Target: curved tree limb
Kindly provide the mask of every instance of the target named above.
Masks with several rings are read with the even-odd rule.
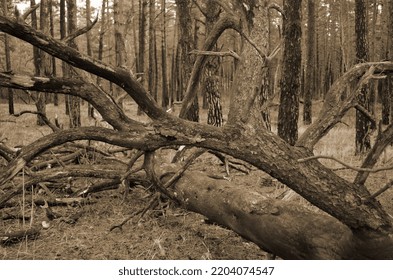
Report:
[[[31,114],[40,115],[40,116],[44,122],[52,131],[56,131],[60,129],[47,118],[46,114],[40,113],[42,112],[34,111],[25,110],[18,113],[14,113],[13,116],[18,117],[23,115],[24,114]]]
[[[50,78],[38,77],[5,73],[0,73],[0,86],[16,88],[17,89],[46,92],[51,93],[59,93],[72,95],[81,97],[83,99],[91,103],[93,107],[97,110],[110,125],[119,130],[126,129],[130,126],[137,126],[142,124],[133,120],[126,116],[119,106],[109,97],[101,92],[93,85],[77,79],[57,78]]]
[[[393,170],[393,165],[391,166],[385,166],[377,168],[361,168],[353,166],[350,165],[336,158],[331,156],[318,155],[316,156],[312,156],[298,160],[300,163],[312,160],[319,159],[329,159],[335,161],[348,168],[349,169],[360,172],[375,173],[388,170]]]
[[[359,93],[361,88],[373,78],[374,74],[385,73],[393,73],[393,62],[387,61],[382,62],[374,62],[357,64],[349,70],[334,83],[326,95],[324,104],[317,120],[311,124],[308,128],[300,137],[295,146],[303,147],[312,150],[316,143],[323,137],[338,123],[339,123],[348,110],[353,107],[355,98]],[[359,80],[357,87],[343,101],[341,98],[346,90],[346,86],[357,80]]]
[[[393,124],[390,124],[386,130],[379,134],[378,135],[375,143],[365,158],[361,167],[364,168],[373,168],[377,162],[381,155],[388,145],[392,143],[393,139]],[[355,184],[363,185],[366,181],[370,173],[366,171],[362,171],[357,174],[357,175],[354,181]]]
[[[79,29],[75,32],[74,33],[69,35],[65,38],[62,41],[67,44],[68,43],[78,37],[90,31],[98,21],[98,13],[97,15],[93,22],[90,22],[89,24],[84,27]]]
[[[196,60],[188,83],[186,92],[183,100],[181,109],[179,115],[180,118],[185,118],[185,117],[190,109],[196,94],[197,94],[197,89],[204,70],[204,66],[207,60],[207,56],[198,56]],[[216,43],[218,39],[225,30],[228,29],[240,30],[240,22],[234,17],[226,16],[218,20],[217,24],[215,24],[204,44],[202,48],[203,51],[211,51]]]
[[[167,115],[165,111],[160,108],[154,99],[143,87],[131,73],[131,72],[124,68],[120,67],[113,67],[98,60],[92,58],[81,53],[77,50],[68,46],[64,43],[51,37],[46,35],[39,31],[35,30],[28,25],[19,23],[11,20],[3,16],[0,16],[0,30],[27,42],[64,61],[75,67],[79,68],[115,83],[126,91],[135,101],[148,116],[154,119],[162,118]]]

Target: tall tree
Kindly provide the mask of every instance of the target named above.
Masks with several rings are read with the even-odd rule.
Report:
[[[81,127],[81,117],[80,98],[75,96],[69,96],[69,124],[70,128],[77,127]],[[66,0],[67,4],[67,23],[68,35],[72,35],[73,33],[77,31],[77,11],[76,0]],[[75,75],[71,67],[72,66],[68,66],[67,72],[67,76],[70,77],[76,76]],[[73,48],[77,49],[77,45],[73,39],[68,41],[68,45]]]
[[[66,15],[66,0],[60,0],[60,6],[59,10],[60,14],[60,39],[65,39],[67,34]],[[66,95],[64,100],[65,110],[65,114],[69,116],[69,104],[70,96]],[[68,73],[68,66],[66,62],[62,61],[62,75],[65,77]]]
[[[140,82],[143,85],[145,82],[146,77],[145,72],[145,46],[146,46],[145,42],[146,38],[145,39],[146,31],[146,8],[148,4],[148,0],[139,0],[139,34],[138,36],[139,48],[137,64],[137,70]],[[142,112],[139,107],[138,110],[138,114],[142,114]]]
[[[219,90],[219,77],[220,61],[218,57],[213,57],[209,59],[206,65],[204,87],[205,93],[208,109],[208,116],[207,123],[213,125],[218,126],[222,126],[223,122],[223,118],[221,102],[221,94]],[[220,6],[216,2],[212,1],[208,1],[206,4],[206,9],[205,13],[206,19],[206,36],[208,36],[219,18],[220,10]],[[217,47],[215,46],[214,50],[216,51]]]
[[[177,11],[177,15],[179,20],[179,46],[178,50],[180,55],[181,61],[180,69],[181,75],[180,73],[181,80],[179,90],[182,99],[187,87],[187,86],[195,59],[188,53],[193,49],[194,43],[192,28],[192,13],[191,15],[192,1],[190,0],[176,0]],[[186,119],[197,122],[199,121],[199,113],[198,96],[195,96],[192,105],[192,109],[187,111]]]
[[[4,45],[5,51],[6,69],[4,69],[8,72],[12,71],[11,57],[10,50],[10,46],[9,39],[7,34],[4,34]],[[12,88],[8,88],[8,111],[10,115],[14,114],[14,95],[13,90]],[[6,17],[7,16],[8,6],[8,1],[6,0],[2,0],[3,15]]]
[[[149,51],[148,84],[148,90],[152,95],[157,102],[157,100],[156,73],[157,69],[156,50],[155,29],[155,0],[149,0]]]
[[[92,24],[91,23],[91,2],[90,0],[86,0],[86,25]],[[86,31],[86,46],[87,54],[92,57],[91,35],[91,34],[89,30],[87,33]],[[88,117],[93,117],[94,113],[94,108],[90,105],[92,104],[88,103]]]
[[[364,0],[355,0],[355,22],[356,44],[356,63],[362,63],[368,61],[367,29],[367,13],[366,4]],[[355,138],[356,152],[357,154],[367,152],[371,147],[370,134],[372,129],[370,120],[361,112],[358,109],[356,112],[356,134]],[[370,94],[368,86],[364,86],[361,90],[357,100],[358,104],[368,111],[370,111]]]
[[[127,66],[127,56],[125,42],[125,36],[124,32],[126,32],[125,25],[126,27],[125,20],[125,4],[124,0],[114,0],[113,5],[114,18],[115,42],[115,48],[116,66],[126,68]],[[121,98],[122,92],[123,92],[121,88],[115,85],[115,95],[118,101],[119,106],[122,107],[123,105],[123,98]]]
[[[167,58],[166,60],[167,52],[167,43],[166,38],[167,34],[166,29],[166,7],[165,0],[161,0],[161,15],[162,19],[161,30],[161,62],[162,84],[162,107],[166,109],[169,105],[170,102],[169,97],[168,90],[167,69]]]
[[[285,16],[283,20],[283,30],[284,46],[281,76],[280,86],[281,90],[279,111],[278,118],[278,135],[290,144],[294,145],[298,138],[299,97],[301,66],[301,6],[301,0],[284,0],[284,8],[283,8]]]
[[[53,10],[54,10],[53,0],[49,0],[49,11],[50,29],[50,33],[53,38],[55,38],[55,23],[54,14]],[[57,76],[57,69],[56,62],[56,58],[52,56],[52,76],[55,77]],[[59,97],[57,93],[54,93],[53,98],[54,107],[59,105],[59,101],[58,99]]]
[[[312,120],[312,97],[314,93],[314,74],[316,66],[314,62],[314,48],[315,18],[315,0],[308,0],[307,7],[308,14],[307,27],[307,48],[306,72],[305,83],[304,100],[303,117],[303,121],[305,125],[311,124]]]
[[[393,1],[387,1],[388,3],[388,14],[389,20],[388,25],[389,23],[388,34],[388,58],[391,62],[393,59]],[[390,122],[393,123],[393,77],[391,76],[389,77],[388,78],[388,88],[390,100]]]
[[[383,0],[382,3],[382,9],[380,29],[381,38],[380,51],[381,55],[380,60],[388,60],[389,56],[389,43],[391,40],[391,36],[393,35],[393,31],[389,29],[393,27],[393,23],[391,26],[390,24],[389,17],[389,13],[390,5],[391,1]],[[382,108],[382,124],[387,125],[390,123],[390,105],[391,95],[389,90],[389,86],[390,76],[388,76],[387,79],[381,80],[379,82],[379,87],[378,91],[380,95]]]
[[[38,76],[50,77],[52,74],[52,58],[45,52],[38,50],[36,74]],[[40,16],[39,20],[40,24],[40,30],[45,34],[50,35],[49,9],[49,0],[42,0],[40,3]],[[46,113],[46,94],[41,92],[37,94],[36,102],[35,101],[38,112],[45,115]],[[37,115],[37,125],[46,125],[41,115]]]

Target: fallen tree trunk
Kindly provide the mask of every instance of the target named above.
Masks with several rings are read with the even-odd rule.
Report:
[[[179,200],[183,202],[183,206],[188,210],[202,214],[211,220],[236,232],[244,238],[253,242],[265,251],[274,253],[284,259],[346,259],[391,258],[393,247],[391,238],[381,239],[376,242],[369,240],[370,244],[366,245],[353,234],[351,230],[334,218],[316,209],[297,203],[269,198],[254,189],[256,187],[239,186],[224,180],[214,180],[202,172],[188,171],[177,183],[174,190]]]

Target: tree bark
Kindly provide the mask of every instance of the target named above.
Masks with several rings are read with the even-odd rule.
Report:
[[[312,120],[312,97],[314,93],[314,71],[315,73],[314,67],[316,67],[314,60],[314,48],[315,18],[315,4],[314,0],[308,0],[307,5],[308,14],[307,27],[308,28],[307,33],[308,37],[307,38],[307,53],[306,70],[305,87],[304,96],[303,119],[303,124],[307,125],[311,124]]]
[[[167,63],[167,42],[166,38],[167,34],[166,29],[166,7],[165,0],[161,0],[161,14],[162,18],[161,35],[161,60],[162,88],[162,101],[161,106],[166,110],[170,104],[170,102],[168,90]]]
[[[139,36],[138,34],[139,48],[138,57],[137,70],[140,80],[140,84],[144,85],[146,80],[145,65],[145,48],[146,44],[145,40],[146,30],[146,8],[148,4],[148,0],[139,0]],[[143,109],[138,107],[138,115],[142,114]]]
[[[158,100],[156,84],[156,74],[157,62],[156,57],[155,28],[155,0],[149,0],[149,51],[148,80],[148,91],[153,97],[156,101]]]
[[[87,54],[88,56],[92,56],[91,36],[91,35],[90,31],[86,32],[86,44]],[[92,24],[91,23],[91,4],[90,0],[86,0],[86,25]],[[92,118],[94,114],[94,108],[90,105],[92,104],[88,103],[88,109],[87,114],[89,118]]]
[[[281,90],[279,111],[278,120],[278,135],[290,144],[294,145],[298,138],[298,128],[299,106],[300,72],[301,74],[301,0],[284,0],[284,11],[285,17],[283,20],[283,30],[284,46],[280,86]]]
[[[71,96],[69,98],[69,128],[77,127],[81,127],[81,114],[80,101],[79,97]],[[76,0],[67,0],[67,23],[68,35],[70,35],[77,31],[77,11]],[[75,75],[70,67],[68,65],[66,77],[72,77]],[[68,42],[70,47],[77,49],[77,46],[73,39]]]
[[[204,91],[205,89],[204,99],[206,99],[207,106],[208,112],[208,117],[207,122],[208,124],[218,126],[218,127],[223,125],[223,118],[221,102],[221,94],[219,90],[219,71],[220,61],[218,57],[214,57],[209,59],[209,61],[206,66],[205,72]],[[214,26],[217,22],[219,18],[220,8],[218,4],[213,1],[208,1],[206,4],[206,35],[208,36]],[[217,50],[216,45],[213,50]]]
[[[367,22],[365,0],[355,0],[355,21],[356,43],[356,63],[362,63],[368,61],[367,29]],[[361,154],[371,149],[371,143],[370,136],[372,128],[370,123],[367,117],[362,113],[357,110],[356,113],[356,135],[355,139],[356,153]],[[361,106],[370,111],[370,93],[367,85],[361,90],[361,94],[358,96],[358,102]]]
[[[9,39],[7,33],[6,35],[5,33],[4,38],[5,57],[6,63],[5,70],[8,72],[12,71],[11,57],[10,50],[10,46]],[[15,110],[14,109],[14,93],[12,89],[8,87],[8,114],[13,115]],[[7,16],[7,11],[8,9],[7,0],[3,0],[2,2],[3,10],[3,14],[6,18]]]
[[[179,89],[181,98],[182,99],[184,98],[185,92],[184,92],[187,88],[187,84],[190,79],[193,67],[195,60],[189,53],[193,48],[193,41],[191,7],[192,3],[191,0],[176,0],[177,11],[179,19],[179,48],[181,60],[181,69],[182,83]],[[193,96],[191,108],[186,113],[183,117],[189,120],[197,122],[199,121],[199,112],[198,97],[196,94]]]

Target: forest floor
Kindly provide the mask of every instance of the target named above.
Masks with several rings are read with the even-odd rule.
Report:
[[[149,194],[144,188],[133,188],[126,198],[119,189],[106,191],[93,194],[89,197],[89,203],[82,205],[57,206],[50,209],[64,217],[81,212],[80,218],[73,224],[69,224],[60,219],[51,221],[49,228],[40,230],[40,234],[34,240],[26,240],[12,245],[0,246],[0,259],[48,259],[52,260],[85,259],[219,259],[265,259],[267,254],[252,243],[240,237],[234,232],[206,222],[203,216],[172,206],[149,212],[141,218],[137,215],[120,229],[109,230],[112,226],[117,225],[134,213],[144,208],[150,200]],[[35,126],[35,116],[27,114],[17,118],[7,115],[7,104],[0,104],[0,139],[6,139],[7,146],[13,147],[26,145],[39,138],[50,133],[50,128]],[[362,157],[354,156],[354,128],[350,125],[340,124],[316,145],[315,153],[334,157],[354,166],[359,166]],[[38,206],[31,208],[27,202],[32,195],[14,197],[17,207],[0,209],[0,234],[34,225],[41,228],[41,223],[45,218],[45,210]],[[253,168],[248,176],[232,169],[230,179],[240,187],[243,185],[258,186],[260,192],[271,197],[278,197],[288,189],[263,172]],[[203,170],[220,175],[226,174],[218,159],[209,154],[204,154],[191,165],[191,170]],[[385,171],[371,175],[367,183],[371,193],[381,188],[393,175],[393,171]],[[349,180],[353,179],[356,173],[348,169],[342,169],[340,164],[330,160],[320,160],[335,171],[341,176]],[[388,190],[378,198],[389,214],[393,214],[393,190]],[[67,128],[67,117],[58,111],[63,111],[63,107],[57,108],[52,105],[47,105],[47,115],[52,121],[57,113],[60,121]],[[380,165],[392,165],[393,152],[390,147],[381,160]],[[34,106],[23,104],[16,104],[16,111],[34,110]],[[130,103],[125,106],[127,114],[133,115],[136,110],[136,105]],[[24,211],[26,220],[4,218]],[[307,205],[307,201],[294,194],[286,197]],[[165,161],[172,157],[174,152],[170,150],[162,154],[161,159]],[[349,114],[343,123],[349,124],[354,123],[353,114]],[[86,182],[79,180],[77,185],[73,185],[74,189],[82,188]],[[82,125],[95,125],[85,117]],[[272,111],[274,127],[277,113]],[[147,121],[147,117],[141,116],[138,120]],[[307,128],[300,125],[300,134]],[[81,112],[87,112],[84,104]],[[6,162],[0,160],[0,166]]]

